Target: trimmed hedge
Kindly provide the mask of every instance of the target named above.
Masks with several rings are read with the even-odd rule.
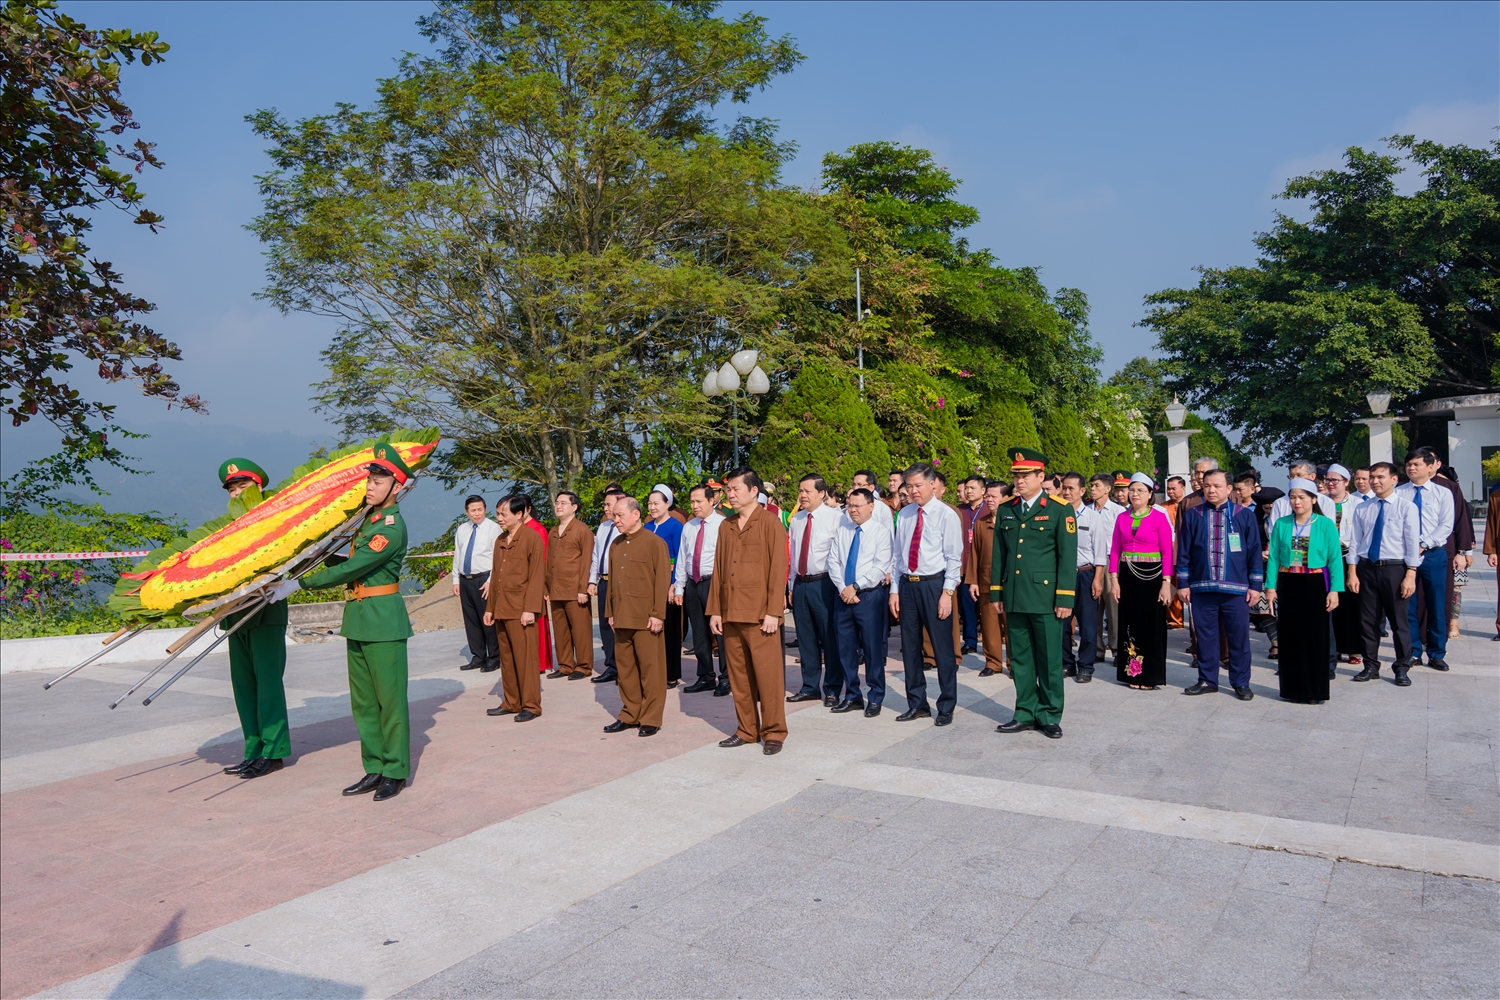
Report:
[[[749,455],[750,464],[763,479],[778,485],[778,496],[792,496],[785,490],[803,475],[814,471],[832,484],[847,488],[858,470],[871,469],[882,483],[886,472],[891,466],[891,456],[868,404],[864,402],[846,372],[820,361],[807,362],[792,382],[790,390],[777,399],[768,412],[764,427]]]

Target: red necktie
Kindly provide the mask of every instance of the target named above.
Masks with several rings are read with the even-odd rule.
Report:
[[[695,541],[692,560],[692,579],[695,583],[701,581],[701,559],[706,528],[706,522],[702,522]]]
[[[913,573],[917,570],[919,557],[919,550],[922,532],[924,512],[919,505],[916,517],[915,525],[910,545],[908,564],[909,572]]]
[[[807,576],[807,568],[812,522],[812,514],[809,510],[804,523],[804,530],[798,564],[797,577]]]

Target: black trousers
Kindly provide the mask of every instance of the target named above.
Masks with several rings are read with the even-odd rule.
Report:
[[[680,681],[682,676],[682,633],[683,608],[669,601],[666,605],[664,623],[666,678],[668,682]]]
[[[926,683],[923,667],[922,630],[926,630],[932,643],[940,689],[936,707],[937,714],[950,713],[955,709],[957,692],[956,677],[957,672],[951,621],[938,618],[938,606],[944,578],[940,577],[914,582],[902,579],[899,590],[901,643],[908,708],[930,708],[926,694]],[[954,599],[952,613],[958,614],[957,603]]]
[[[1409,664],[1411,648],[1408,618],[1408,598],[1400,598],[1399,589],[1407,568],[1402,564],[1376,566],[1371,560],[1362,559],[1357,567],[1360,590],[1361,632],[1364,642],[1364,666],[1371,669],[1378,668],[1382,617],[1388,621],[1395,652],[1394,668],[1406,668]]]
[[[602,649],[603,649],[605,671],[616,670],[615,647],[615,633],[604,612],[609,583],[608,578],[601,578],[597,584],[597,599],[596,606],[599,610],[598,624]]]
[[[844,685],[844,677],[833,632],[833,605],[839,599],[832,583],[826,576],[816,580],[794,582],[792,596],[793,613],[795,617],[802,678],[800,693],[829,697],[838,697]]]
[[[483,619],[488,603],[481,593],[481,589],[491,575],[487,572],[467,576],[459,575],[459,596],[466,635],[471,658],[481,660],[485,666],[495,667],[499,666],[499,649],[497,635],[494,626],[484,626]]]
[[[719,658],[718,679],[728,681],[723,662],[722,638],[711,634],[706,611],[706,601],[712,577],[706,576],[696,583],[690,579],[685,582],[682,610],[687,621],[691,624],[694,653],[697,659],[697,678],[713,680],[715,676],[714,656]]]

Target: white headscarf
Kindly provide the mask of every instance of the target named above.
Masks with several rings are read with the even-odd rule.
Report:
[[[1136,473],[1132,475],[1130,483],[1141,483],[1146,485],[1150,488],[1154,490],[1154,482],[1151,477],[1143,473]]]
[[[665,484],[659,483],[652,487],[651,492],[662,494],[666,501],[669,507],[674,503],[674,495],[672,490]]]
[[[1288,486],[1288,492],[1293,489],[1299,489],[1311,494],[1315,499],[1318,495],[1317,484],[1312,480],[1304,478],[1289,479]]]
[[[1340,464],[1335,463],[1327,469],[1327,475],[1335,475],[1340,477],[1347,481],[1352,481],[1352,474],[1347,468]]]

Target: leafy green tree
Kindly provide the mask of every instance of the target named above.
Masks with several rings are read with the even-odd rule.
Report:
[[[181,357],[177,347],[138,319],[156,307],[124,289],[111,263],[92,258],[85,241],[92,226],[88,213],[103,206],[118,209],[154,232],[163,219],[145,207],[134,175],[146,167],[161,168],[152,144],[137,138],[129,149],[113,140],[140,127],[120,97],[119,70],[137,60],[148,66],[160,61],[169,47],[153,32],[89,28],[58,10],[53,0],[6,0],[0,10],[0,204],[6,227],[0,242],[0,405],[16,427],[40,416],[62,434],[62,452],[32,465],[5,485],[5,503],[12,508],[38,502],[60,486],[75,482],[102,493],[87,466],[93,460],[125,468],[128,461],[110,435],[131,436],[113,423],[115,407],[96,400],[69,375],[77,359],[88,362],[105,382],[132,381],[148,396],[200,412],[205,404],[196,396],[183,394],[161,364]]]
[[[1016,447],[1042,448],[1042,441],[1034,414],[1024,402],[1013,397],[987,401],[967,423],[967,430],[975,444],[979,459],[978,464],[988,478],[1008,479],[1011,460],[1009,450]]]
[[[540,485],[552,496],[594,474],[635,467],[645,428],[692,436],[715,423],[716,409],[691,383],[745,341],[774,358],[790,338],[777,325],[787,288],[796,288],[810,240],[837,240],[837,227],[812,199],[777,184],[784,148],[775,144],[766,123],[745,121],[721,135],[707,113],[721,102],[741,102],[802,58],[788,39],[772,39],[753,14],[723,21],[704,3],[474,2],[445,5],[419,21],[424,34],[445,47],[435,58],[408,57],[369,111],[342,106],[331,114],[291,124],[269,110],[251,116],[256,132],[270,141],[275,170],[261,178],[265,210],[252,227],[268,246],[268,299],[279,307],[337,317],[343,329],[326,353],[330,371],[318,397],[352,435],[413,421],[439,424],[454,446],[437,471],[453,479],[484,476]]]
[[[814,471],[831,483],[847,487],[852,481],[854,472],[868,468],[882,473],[891,466],[891,456],[868,404],[861,399],[846,369],[815,361],[804,366],[793,381],[789,391],[781,395],[770,408],[763,430],[749,456],[750,464],[762,477],[777,484],[780,495],[803,475]]]
[[[904,468],[919,462],[933,462],[952,483],[957,476],[970,474],[978,457],[977,450],[965,433],[954,406],[946,394],[949,390],[927,371],[910,364],[895,362],[881,367],[878,380],[866,380],[880,402],[874,405],[894,466]]]
[[[1280,197],[1311,200],[1313,219],[1304,223],[1278,213],[1272,231],[1256,237],[1262,255],[1255,266],[1205,270],[1196,289],[1168,289],[1147,297],[1147,319],[1175,374],[1168,388],[1242,431],[1258,453],[1330,454],[1339,448],[1371,387],[1388,387],[1398,402],[1493,387],[1497,354],[1495,309],[1500,282],[1492,262],[1500,256],[1500,142],[1482,150],[1419,141],[1410,135],[1389,139],[1392,149],[1405,152],[1428,179],[1425,188],[1408,197],[1397,193],[1394,179],[1403,171],[1399,158],[1350,147],[1343,168],[1291,179]]]
[[[1055,409],[1042,419],[1040,426],[1040,448],[1048,457],[1048,469],[1053,472],[1077,472],[1087,477],[1094,472],[1093,450],[1082,422],[1073,409]]]

